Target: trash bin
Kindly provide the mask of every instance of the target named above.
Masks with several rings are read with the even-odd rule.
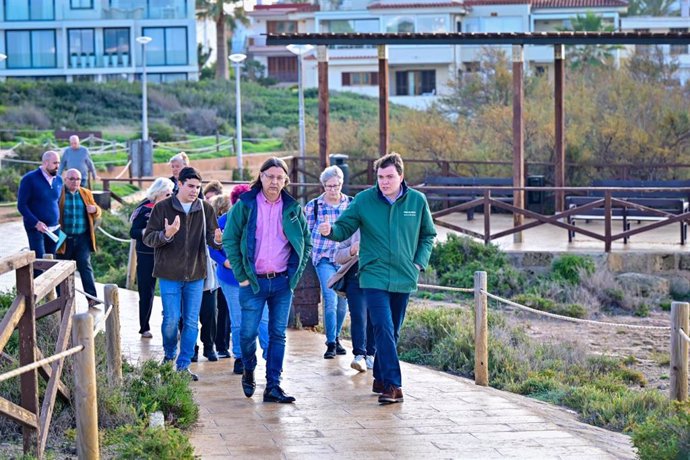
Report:
[[[527,192],[527,203],[528,209],[533,210],[532,208],[537,207],[541,210],[543,210],[545,195],[543,191],[533,191],[531,190]],[[527,176],[526,185],[528,187],[545,187],[545,176],[541,175],[531,175]]]
[[[343,173],[344,178],[343,181],[343,186],[342,190],[344,194],[349,194],[349,177],[350,175],[349,166],[347,163],[349,156],[345,154],[330,154],[329,157],[329,162],[332,167],[334,165],[339,167]]]
[[[99,207],[104,210],[109,210],[111,207],[111,195],[110,191],[94,191],[92,192],[94,200]]]

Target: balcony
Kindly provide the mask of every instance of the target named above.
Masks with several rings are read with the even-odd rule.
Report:
[[[103,19],[187,19],[187,3],[183,0],[151,0],[147,6],[141,4],[145,2],[133,0],[106,0],[103,9]]]
[[[129,54],[107,54],[103,55],[87,54],[71,54],[69,62],[69,67],[70,69],[121,68],[130,67],[131,65]]]

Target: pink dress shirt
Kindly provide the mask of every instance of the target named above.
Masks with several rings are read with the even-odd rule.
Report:
[[[262,192],[259,192],[256,199],[258,208],[256,233],[255,266],[257,274],[276,273],[286,271],[291,249],[290,244],[283,230],[282,221],[283,202],[281,197],[275,202],[268,201]]]

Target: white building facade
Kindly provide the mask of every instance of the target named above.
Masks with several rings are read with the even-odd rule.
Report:
[[[168,82],[178,80],[196,80],[198,76],[196,37],[195,8],[193,0],[0,0],[0,53],[7,55],[7,59],[0,63],[0,78],[30,78],[103,81],[112,80],[133,80],[142,74],[142,46],[135,41],[138,36],[147,36],[153,39],[145,46],[148,81],[153,82]]]

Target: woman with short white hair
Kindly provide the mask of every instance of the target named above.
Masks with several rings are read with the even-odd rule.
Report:
[[[173,190],[173,194],[177,194],[178,186],[178,179],[180,171],[184,168],[190,166],[189,158],[185,152],[180,152],[169,159],[168,163],[171,169],[172,176],[170,178],[174,185]]]
[[[134,211],[130,219],[131,224],[130,237],[136,240],[137,264],[136,269],[139,298],[139,311],[140,333],[142,338],[152,338],[149,322],[152,309],[156,280],[152,275],[154,260],[154,254],[153,249],[145,245],[142,239],[152,210],[155,204],[172,196],[174,184],[169,178],[158,177],[146,191],[146,199]]]
[[[324,359],[333,359],[336,355],[345,355],[346,351],[339,342],[339,336],[347,311],[347,301],[327,286],[328,280],[337,272],[339,267],[335,261],[336,242],[325,238],[318,231],[319,224],[327,221],[333,223],[349,205],[351,198],[341,192],[344,178],[342,170],[336,166],[330,166],[323,170],[320,176],[320,180],[325,192],[305,205],[305,213],[313,244],[312,255],[312,261],[321,285],[324,308],[324,325],[327,349],[324,355]]]

